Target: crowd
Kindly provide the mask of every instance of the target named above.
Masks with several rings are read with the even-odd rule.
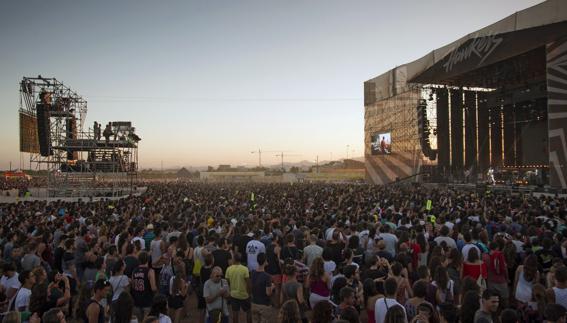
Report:
[[[150,185],[145,193],[115,201],[85,202],[53,202],[29,201],[0,205],[0,249],[1,253],[0,303],[4,322],[60,322],[75,320],[92,323],[115,322],[274,322],[289,323],[370,322],[377,323],[418,322],[422,323],[459,322],[466,323],[565,322],[567,303],[567,202],[564,198],[484,192],[457,191],[445,188],[315,184],[219,184],[174,183]]]
[[[30,179],[24,178],[6,178],[2,176],[0,179],[0,191],[4,191],[9,190],[16,189],[24,193],[28,188],[33,187],[43,187],[47,185],[47,177],[34,177]]]

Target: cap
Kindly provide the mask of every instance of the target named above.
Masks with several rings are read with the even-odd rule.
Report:
[[[153,223],[152,225],[151,223],[147,225],[147,230],[153,230],[154,228]]]

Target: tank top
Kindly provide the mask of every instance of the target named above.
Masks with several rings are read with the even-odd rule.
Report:
[[[514,295],[517,300],[524,303],[528,303],[531,300],[532,296],[532,289],[533,285],[532,282],[528,282],[525,278],[524,275],[524,271],[522,271],[519,276],[519,277],[516,289],[515,295]]]
[[[288,300],[296,300],[297,302],[297,291],[300,285],[301,284],[295,281],[293,282],[287,282],[282,285],[282,291],[283,301],[282,303]]]
[[[274,251],[275,247],[274,245],[269,245],[266,251],[266,257],[267,261],[266,272],[270,274],[271,275],[280,275],[281,273],[281,269],[278,262],[279,261],[277,256]]]
[[[567,288],[559,289],[561,288],[553,287],[553,291],[555,296],[555,303],[560,305],[564,307],[565,308],[567,308]]]
[[[85,308],[85,314],[83,319],[85,323],[88,323],[88,318],[86,312],[88,308],[92,303],[96,303],[99,307],[98,323],[105,323],[105,318],[104,309],[102,305],[95,300],[94,299],[90,299],[86,305]]]
[[[310,287],[311,292],[323,297],[327,297],[330,296],[330,291],[327,285],[323,280],[319,279],[316,280],[311,282]]]
[[[138,307],[151,307],[152,303],[153,295],[149,279],[149,267],[137,267],[132,274],[132,297],[134,300],[134,304]]]

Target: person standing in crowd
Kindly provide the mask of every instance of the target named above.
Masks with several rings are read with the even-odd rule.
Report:
[[[479,310],[477,310],[474,316],[474,323],[480,323],[483,319],[490,323],[494,322],[496,313],[498,309],[499,305],[499,296],[498,292],[490,289],[488,289],[483,292],[481,302],[481,306]]]
[[[203,294],[207,304],[206,308],[207,310],[207,323],[228,323],[229,311],[228,307],[229,289],[228,281],[222,278],[223,276],[222,269],[218,266],[213,268],[210,279],[205,282]]]
[[[156,317],[159,323],[172,323],[171,319],[168,315],[168,307],[166,295],[158,294],[153,297],[152,304],[148,316],[152,317]]]
[[[85,305],[85,322],[92,323],[106,323],[106,314],[109,308],[105,308],[100,302],[107,296],[109,292],[111,287],[109,282],[102,279],[95,282],[93,289],[94,293],[93,297]]]
[[[15,294],[13,300],[13,304],[10,308],[21,312],[29,310],[30,300],[33,288],[36,282],[35,276],[33,272],[29,271],[24,271],[18,276],[21,286]]]
[[[149,311],[152,304],[153,295],[158,291],[156,282],[155,273],[153,269],[148,266],[149,258],[147,252],[141,252],[138,258],[140,265],[132,271],[132,297],[134,301],[135,313],[139,321],[142,321]]]
[[[302,320],[300,316],[300,310],[298,305],[296,301],[290,299],[283,303],[279,312],[278,323],[302,323]]]
[[[249,241],[246,245],[247,265],[250,271],[256,270],[258,266],[257,255],[260,253],[265,253],[266,251],[264,244],[258,240],[260,235],[258,232],[254,232],[253,239]]]
[[[331,282],[331,277],[328,272],[324,271],[324,264],[322,258],[318,257],[319,258],[315,258],[309,270],[308,284],[310,292],[309,301],[311,308],[314,308],[318,302],[325,301],[329,301],[331,292],[330,288]]]
[[[112,271],[112,275],[109,280],[112,288],[113,294],[111,301],[113,302],[117,301],[121,293],[126,291],[127,293],[130,283],[130,279],[124,273],[125,267],[125,263],[121,260],[115,263]]]
[[[405,309],[396,301],[397,287],[398,289],[396,278],[389,278],[384,281],[384,297],[376,300],[375,307],[375,323],[384,323],[386,315],[390,308],[396,305],[400,306],[405,314]]]
[[[271,323],[275,318],[275,314],[271,306],[271,297],[275,290],[275,286],[270,275],[265,272],[266,262],[266,253],[258,253],[257,258],[258,266],[256,270],[252,271],[250,275],[250,279],[252,286],[252,304],[251,309],[253,322],[264,323]]]
[[[239,323],[239,314],[240,310],[246,313],[247,322],[252,323],[252,318],[250,298],[250,277],[248,268],[241,264],[241,253],[235,252],[233,256],[233,264],[227,268],[226,278],[230,287],[230,301],[232,309],[232,318],[234,323]]]
[[[559,304],[567,309],[567,267],[561,265],[555,272],[554,278],[555,282],[555,286],[548,289],[546,293],[547,295],[547,300],[549,304]]]
[[[317,245],[318,240],[316,236],[312,234],[312,235],[309,236],[309,240],[310,244],[303,249],[303,260],[305,264],[309,267],[310,267],[315,258],[320,257],[321,257],[323,253],[323,249],[321,246]]]

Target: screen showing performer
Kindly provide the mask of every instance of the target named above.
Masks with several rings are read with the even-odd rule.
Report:
[[[391,154],[391,134],[390,132],[386,132],[384,133],[377,133],[373,135],[372,136],[371,141],[372,139],[371,146],[371,154],[374,155],[384,155]]]

